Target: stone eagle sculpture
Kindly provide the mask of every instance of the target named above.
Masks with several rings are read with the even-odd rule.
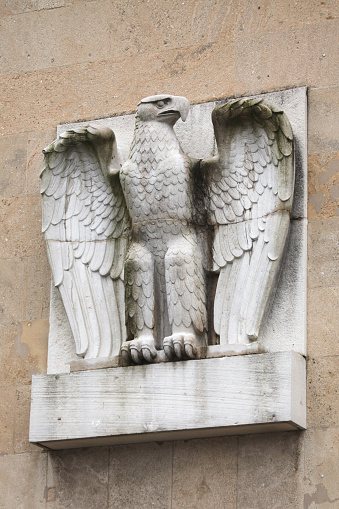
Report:
[[[120,353],[126,363],[156,362],[161,351],[169,361],[196,358],[197,348],[213,344],[250,343],[258,339],[260,329],[280,267],[289,229],[294,183],[293,136],[290,124],[285,114],[261,99],[234,100],[216,107],[212,115],[218,155],[206,160],[194,160],[183,153],[173,127],[179,118],[185,121],[190,109],[187,98],[166,95],[144,98],[137,106],[134,135],[128,159],[120,169],[110,167],[112,155],[116,150],[115,135],[109,128],[91,125],[66,132],[44,150],[44,166],[42,171],[43,227],[54,283],[59,289],[71,326],[78,355],[85,358],[111,357]]]

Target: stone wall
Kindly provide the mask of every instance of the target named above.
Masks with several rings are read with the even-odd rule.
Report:
[[[339,505],[338,463],[338,366],[339,344],[335,330],[337,310],[338,277],[337,268],[339,132],[338,111],[338,2],[334,0],[265,1],[225,0],[0,0],[2,56],[0,61],[1,119],[0,160],[1,218],[0,312],[1,316],[0,353],[0,508],[13,509],[199,508],[248,509],[328,509]],[[42,234],[39,177],[42,160],[41,149],[55,138],[56,124],[131,112],[142,97],[163,92],[185,96],[195,103],[304,85],[309,86],[308,130],[309,180],[308,281],[308,431],[163,443],[121,446],[53,452],[44,451],[28,443],[31,374],[46,372],[50,277]]]

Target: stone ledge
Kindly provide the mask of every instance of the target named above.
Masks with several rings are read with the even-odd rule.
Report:
[[[202,347],[197,347],[196,360],[212,358],[220,358],[228,356],[245,355],[262,353],[266,353],[265,349],[258,341],[248,344],[242,344],[214,345]],[[131,364],[124,363],[120,354],[109,358],[81,359],[70,362],[70,372],[101,369],[109,368],[126,367],[130,366]],[[157,356],[153,361],[153,363],[173,362],[166,357],[164,350],[161,350],[157,352]],[[181,362],[181,360],[177,360],[176,362]]]
[[[53,449],[165,440],[171,440],[297,429],[306,428],[306,366],[304,357],[294,352],[281,352],[210,359],[182,362],[103,369],[59,375],[33,375],[30,432],[30,442]]]

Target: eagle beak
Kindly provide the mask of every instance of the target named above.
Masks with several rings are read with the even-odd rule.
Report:
[[[187,118],[189,112],[190,106],[190,102],[185,97],[175,96],[174,98],[173,96],[174,102],[174,106],[173,104],[172,109],[176,109],[180,114],[180,116],[183,122],[185,122]]]

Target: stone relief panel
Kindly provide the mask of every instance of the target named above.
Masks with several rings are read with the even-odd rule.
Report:
[[[124,364],[138,364],[270,351],[294,350],[300,353],[305,352],[305,167],[305,89],[297,89],[253,98],[190,106],[186,98],[167,95],[150,96],[139,103],[135,117],[131,115],[60,127],[58,139],[46,148],[42,175],[43,227],[53,278],[49,351],[49,372],[65,372],[77,357],[93,362],[111,359]]]

